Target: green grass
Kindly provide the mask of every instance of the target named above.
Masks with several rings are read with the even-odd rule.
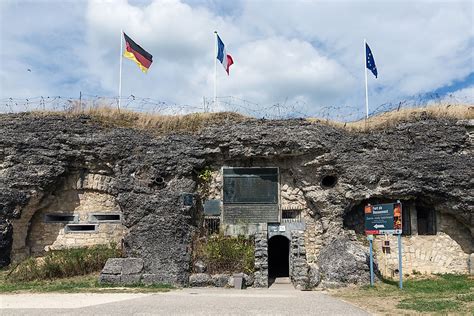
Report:
[[[465,293],[469,292],[470,288],[474,287],[474,281],[468,279],[466,275],[442,274],[435,279],[407,280],[404,284],[404,290],[414,293],[433,293],[437,294],[450,293]]]
[[[403,311],[410,311],[445,314],[450,313],[474,315],[474,278],[467,275],[443,274],[428,276],[419,276],[416,278],[404,280],[403,285],[403,289],[398,289],[398,281],[388,280],[383,280],[379,282],[373,287],[366,285],[362,286],[357,289],[343,290],[336,295],[360,305],[365,306],[369,305],[378,313],[384,313],[388,307],[389,311],[388,314],[403,314]],[[391,301],[391,305],[386,303]]]
[[[76,293],[77,292],[165,292],[174,288],[172,286],[165,284],[151,284],[153,285],[136,284],[124,286],[108,285],[98,284],[98,274],[92,274],[61,279],[26,281],[12,282],[6,278],[7,271],[2,271],[0,274],[0,293],[11,293],[26,292],[30,293],[51,292]]]
[[[416,298],[418,299],[404,299],[396,306],[401,309],[413,310],[421,312],[434,312],[457,311],[460,309],[461,303],[456,301],[448,300],[442,300],[422,299]]]

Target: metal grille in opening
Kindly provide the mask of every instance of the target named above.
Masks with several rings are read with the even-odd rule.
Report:
[[[217,234],[219,233],[220,221],[220,217],[218,216],[206,216],[204,219],[204,223],[203,223],[206,236],[212,235],[213,234]]]
[[[301,222],[301,210],[296,209],[292,210],[291,209],[289,210],[282,210],[282,222]]]

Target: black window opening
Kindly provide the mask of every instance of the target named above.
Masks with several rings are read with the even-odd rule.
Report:
[[[278,204],[278,168],[225,168],[223,171],[224,184],[223,182],[223,204]]]
[[[285,222],[299,222],[302,220],[301,211],[302,210],[282,210],[282,221]]]
[[[46,214],[44,217],[44,221],[47,223],[63,223],[76,222],[78,219],[77,215],[63,214]]]
[[[402,235],[411,235],[411,216],[409,206],[404,206],[402,203]]]
[[[282,210],[282,219],[295,219],[300,218],[301,212],[301,210]]]
[[[90,222],[120,222],[121,220],[121,215],[112,213],[110,214],[105,214],[99,213],[101,214],[90,214]]]
[[[418,235],[436,235],[436,214],[434,209],[424,206],[417,205],[416,209],[417,213],[417,229]]]
[[[79,232],[87,233],[96,232],[97,230],[97,225],[93,224],[68,224],[67,226],[66,224],[65,231],[67,233],[81,233]]]

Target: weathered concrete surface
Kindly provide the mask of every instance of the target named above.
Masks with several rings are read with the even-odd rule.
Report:
[[[123,242],[127,256],[144,258],[144,272],[150,280],[158,279],[177,284],[186,284],[190,271],[191,241],[197,225],[196,208],[184,206],[181,197],[184,192],[196,193],[197,173],[206,166],[217,169],[223,165],[238,166],[278,166],[282,172],[291,173],[296,187],[300,188],[310,208],[323,249],[331,246],[336,237],[341,238],[349,233],[343,226],[343,216],[355,205],[369,198],[402,199],[414,200],[420,198],[436,206],[438,211],[452,214],[459,223],[474,232],[474,197],[472,193],[474,163],[472,140],[473,121],[460,122],[450,119],[431,119],[427,117],[414,121],[402,122],[391,128],[363,133],[352,133],[332,127],[314,124],[301,120],[276,121],[254,120],[222,126],[211,126],[194,135],[178,134],[156,137],[144,131],[122,128],[105,127],[88,117],[42,116],[27,114],[0,115],[0,265],[9,264],[12,241],[12,219],[19,218],[25,209],[37,208],[70,174],[79,172],[106,175],[112,179],[104,190],[114,196],[123,213],[123,223],[129,231]],[[353,248],[341,246],[333,256],[321,256],[319,266],[329,266],[338,262],[335,258]],[[328,174],[337,176],[337,184],[332,188],[323,188],[320,184],[321,179]],[[366,279],[366,270],[361,270],[351,278]],[[355,245],[361,243],[350,236],[340,240]],[[322,268],[321,282],[326,275]]]
[[[236,290],[232,289],[198,288],[187,289],[165,293],[148,295],[138,294],[32,294],[8,295],[0,296],[0,301],[3,301],[0,311],[2,315],[130,315],[145,315],[369,315],[368,313],[354,306],[320,292],[296,291],[290,286],[279,288]]]

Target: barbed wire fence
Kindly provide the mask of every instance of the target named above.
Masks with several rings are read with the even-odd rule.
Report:
[[[363,105],[354,106],[346,105],[331,105],[312,107],[304,101],[287,102],[287,101],[264,105],[232,96],[219,97],[216,99],[203,97],[201,104],[195,105],[178,104],[130,95],[131,96],[121,98],[121,110],[127,110],[152,114],[171,115],[181,115],[199,112],[215,112],[230,111],[257,118],[273,119],[306,118],[312,117],[327,120],[334,120],[342,122],[358,121],[366,117]],[[6,98],[0,99],[0,113],[14,113],[36,111],[51,111],[55,112],[88,111],[105,107],[118,108],[118,97],[111,97],[85,94],[81,93],[79,98],[59,96],[41,96],[29,98]],[[397,102],[392,102],[381,104],[372,108],[369,115],[374,115],[396,110],[424,107],[435,105],[474,104],[474,97],[466,96],[462,97],[451,94],[445,95],[434,94],[430,95],[425,94]]]

